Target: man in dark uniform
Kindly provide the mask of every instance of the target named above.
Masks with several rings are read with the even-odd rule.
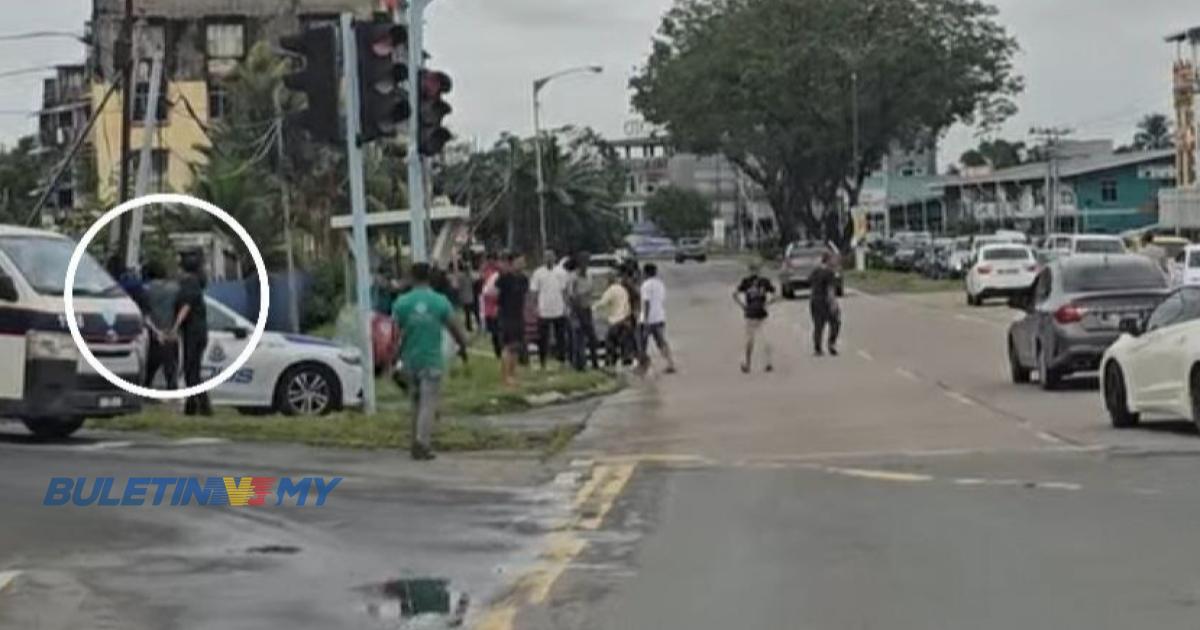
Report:
[[[835,269],[837,263],[834,253],[826,252],[822,255],[821,264],[810,274],[810,285],[811,289],[810,306],[813,325],[813,339],[815,356],[823,355],[823,340],[825,327],[829,327],[828,352],[835,357],[838,353],[836,346],[841,328],[841,315],[836,293],[837,275]]]
[[[175,322],[171,337],[180,339],[183,352],[183,373],[186,386],[191,387],[202,383],[201,364],[208,341],[207,312],[205,300],[206,279],[203,269],[204,265],[203,254],[199,252],[189,252],[181,255],[181,267],[184,273],[180,280],[178,296],[175,303]],[[187,398],[185,405],[185,415],[212,415],[211,401],[206,393]]]

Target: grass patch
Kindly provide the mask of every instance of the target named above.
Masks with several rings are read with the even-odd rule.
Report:
[[[513,430],[466,418],[527,410],[537,406],[528,398],[556,391],[569,398],[610,393],[620,388],[620,381],[614,377],[599,371],[582,372],[556,367],[546,371],[522,370],[518,387],[510,390],[501,385],[499,363],[494,357],[472,353],[469,366],[456,362],[443,386],[441,411],[442,419],[437,423],[434,437],[435,449],[444,451],[537,450],[548,454],[561,451],[582,427],[571,425],[541,430]],[[344,411],[320,418],[298,418],[279,416],[244,416],[232,409],[220,408],[212,418],[184,417],[172,407],[160,406],[152,407],[137,415],[87,421],[90,427],[110,430],[151,432],[172,438],[195,437],[217,437],[239,441],[284,442],[323,447],[369,448],[388,449],[409,447],[411,435],[410,405],[407,395],[388,376],[376,379],[379,413],[373,418],[354,411]]]
[[[850,271],[845,273],[845,281],[848,286],[867,293],[924,293],[954,291],[961,290],[962,286],[962,280],[935,280],[913,273],[907,273],[888,270],[867,270],[865,271]]]
[[[109,430],[150,432],[173,438],[196,437],[217,437],[241,441],[298,443],[312,446],[378,449],[407,449],[411,439],[411,424],[408,418],[392,413],[382,413],[374,417],[346,412],[319,418],[295,418],[279,416],[243,416],[232,410],[222,409],[210,418],[184,417],[167,408],[148,410],[138,415],[107,419],[88,420],[88,426]],[[435,449],[446,452],[501,450],[538,450],[549,453],[561,448],[578,431],[578,427],[566,426],[540,431],[518,431],[488,426],[478,422],[457,422],[448,420],[437,423],[434,435]]]

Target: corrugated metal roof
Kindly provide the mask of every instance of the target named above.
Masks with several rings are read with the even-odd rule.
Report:
[[[1112,153],[1082,157],[1064,159],[1060,161],[1060,176],[1066,178],[1136,164],[1157,161],[1174,157],[1175,149],[1160,150],[1124,153]],[[998,170],[986,175],[949,177],[944,179],[937,187],[951,187],[1045,179],[1048,166],[1046,162],[1036,162]]]

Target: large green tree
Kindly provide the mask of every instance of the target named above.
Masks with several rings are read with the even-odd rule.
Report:
[[[0,222],[22,224],[26,223],[43,186],[42,178],[46,176],[52,165],[44,153],[39,152],[36,140],[32,135],[20,138],[12,147],[0,147]]]
[[[716,213],[711,199],[697,191],[671,186],[667,186],[657,190],[646,203],[645,211],[649,219],[668,237],[675,238],[693,235],[711,230],[711,222]]]
[[[974,167],[989,166],[996,170],[1018,165],[1026,161],[1026,143],[1019,141],[1013,143],[1003,139],[983,140],[977,148],[964,152],[960,158],[960,163],[966,167]]]
[[[1174,135],[1172,122],[1166,115],[1159,113],[1145,115],[1138,123],[1132,147],[1137,150],[1153,150],[1166,149],[1174,147]]]
[[[848,221],[820,221],[819,209],[834,208],[842,194],[855,205],[865,179],[892,147],[917,145],[957,122],[993,126],[1016,110],[1011,99],[1023,87],[1011,64],[1018,45],[995,20],[996,8],[977,0],[678,0],[664,17],[648,61],[632,82],[635,106],[649,121],[663,125],[677,145],[689,151],[725,154],[765,191],[785,240],[794,237],[802,224],[810,233],[844,241]],[[855,149],[856,104],[859,142]]]

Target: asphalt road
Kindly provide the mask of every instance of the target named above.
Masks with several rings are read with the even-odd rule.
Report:
[[[493,626],[523,629],[848,629],[1193,627],[1200,604],[1200,551],[1194,543],[1200,512],[1200,440],[1189,422],[1153,418],[1138,430],[1110,429],[1093,379],[1075,379],[1057,393],[1009,383],[1004,359],[1005,329],[1013,314],[1000,305],[969,309],[960,294],[891,297],[850,296],[843,302],[846,324],[841,357],[812,357],[804,301],[776,306],[770,324],[776,351],[776,373],[740,374],[741,321],[728,296],[740,270],[730,262],[668,269],[669,331],[682,367],[679,375],[655,375],[603,405],[572,454],[624,472],[599,485],[615,498],[591,522],[574,528],[575,543],[545,555],[552,567],[539,590],[522,601],[513,623]]]

